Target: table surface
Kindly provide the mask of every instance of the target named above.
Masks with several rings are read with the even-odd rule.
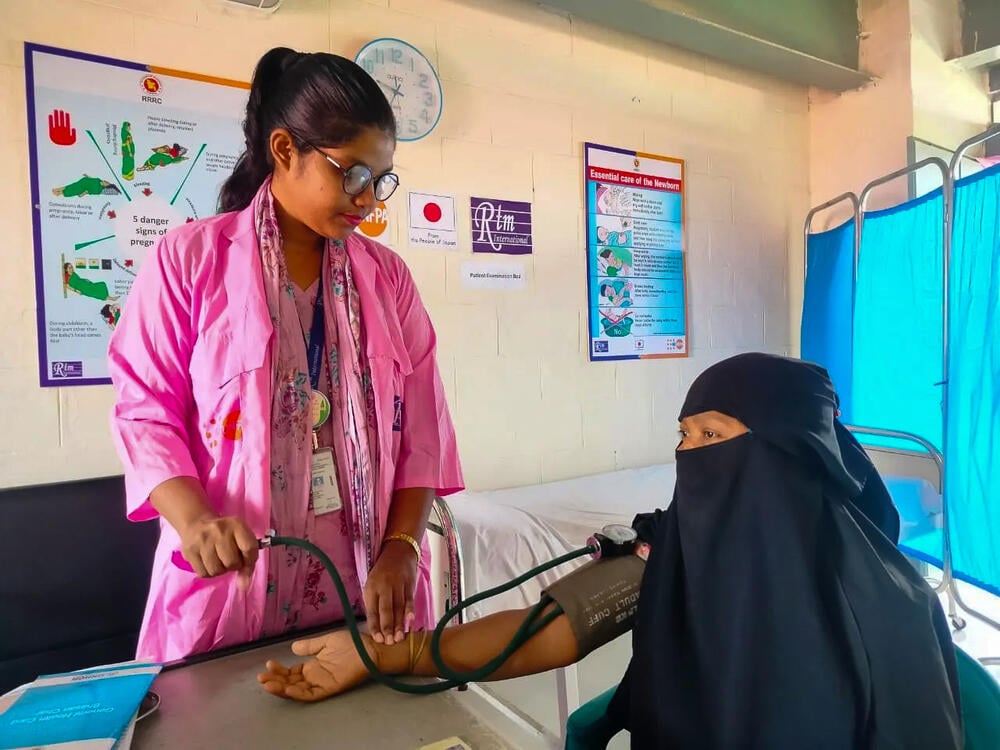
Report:
[[[463,703],[463,695],[452,691],[425,696],[407,695],[373,684],[317,704],[302,704],[277,698],[264,692],[255,678],[269,658],[294,663],[288,642],[201,662],[161,673],[151,688],[160,696],[160,708],[137,725],[132,747],[136,750],[167,750],[209,748],[216,750],[249,750],[253,748],[279,748],[283,750],[336,749],[417,750],[425,745],[457,736],[475,750],[516,750],[480,721]]]

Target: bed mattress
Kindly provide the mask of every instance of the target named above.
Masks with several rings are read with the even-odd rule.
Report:
[[[465,597],[509,581],[536,566],[584,546],[592,533],[611,523],[630,524],[637,514],[667,507],[671,499],[676,475],[674,463],[639,469],[623,470],[558,482],[487,492],[465,492],[448,499],[460,533],[465,580]],[[885,481],[901,514],[901,545],[917,546],[940,536],[940,496],[927,480],[909,477],[887,477]],[[585,557],[545,573],[511,591],[467,609],[467,618],[474,619],[499,610],[528,607],[536,603],[543,588],[587,561]]]

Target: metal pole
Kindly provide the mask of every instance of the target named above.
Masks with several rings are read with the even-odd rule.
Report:
[[[867,201],[875,188],[916,172],[925,167],[936,166],[942,173],[942,189],[944,204],[944,230],[946,239],[950,237],[948,229],[948,207],[950,203],[950,193],[949,168],[942,158],[936,157],[930,157],[876,179],[866,185],[861,193],[859,201],[857,235],[855,258],[855,283],[857,279],[857,271],[859,264],[864,215],[867,211]]]
[[[942,327],[943,336],[942,349],[942,386],[946,389],[942,398],[942,440],[946,440],[947,430],[946,388],[948,368],[948,321],[947,310],[950,243],[951,211],[953,188],[949,166],[942,158],[930,157],[883,176],[867,184],[860,195],[860,231],[863,232],[864,215],[867,210],[868,199],[877,187],[914,173],[926,167],[936,167],[942,174],[942,277],[944,300]],[[962,629],[966,624],[954,609],[956,600],[951,557],[951,547],[948,502],[945,486],[947,479],[945,462],[941,458],[941,453],[919,436],[895,434],[890,436],[913,440],[927,449],[931,449],[939,470],[942,505],[942,581],[934,590],[945,593],[948,599],[949,615],[956,629]],[[860,263],[860,240],[855,264]],[[884,434],[879,432],[869,432],[866,434]],[[870,430],[875,428],[860,428]]]
[[[852,262],[851,315],[852,322],[854,315],[857,275],[857,264],[859,251],[861,218],[860,213],[860,202],[858,196],[852,192],[846,192],[812,208],[807,214],[804,223],[804,239],[803,250],[804,254],[803,271],[803,285],[808,275],[808,250],[810,230],[812,221],[816,215],[844,201],[848,201],[851,205],[854,224],[854,250]],[[806,291],[803,287],[803,300]],[[800,339],[800,352],[802,344]]]
[[[927,167],[938,167],[942,176],[942,194],[943,202],[942,241],[943,265],[942,269],[944,302],[943,317],[942,386],[946,386],[948,371],[948,316],[947,312],[949,261],[951,236],[951,215],[953,184],[950,178],[949,166],[939,157],[930,157],[888,174],[869,183],[863,189],[859,200],[861,219],[859,223],[859,233],[863,231],[864,215],[867,210],[867,202],[873,191],[878,187]],[[945,497],[946,466],[943,460],[938,463],[941,476],[942,510],[944,528],[943,553],[944,579],[949,582],[951,575],[950,546],[950,537],[947,520],[947,503]],[[942,398],[943,439],[946,434],[947,427],[946,398]],[[903,436],[927,448],[929,444],[918,436]],[[859,241],[856,264],[860,263],[860,243]]]
[[[855,230],[856,244],[859,230],[858,225],[859,201],[857,195],[852,192],[846,192],[831,199],[813,208],[807,213],[804,224],[804,251],[805,255],[803,267],[803,280],[807,274],[808,262],[808,239],[811,232],[811,222],[816,215],[844,201],[848,201],[851,203],[853,216],[855,220]]]
[[[435,497],[433,503],[445,539],[449,557],[449,587],[450,591],[449,606],[453,607],[460,603],[464,595],[464,567],[462,559],[461,542],[461,534],[450,507],[443,498]],[[464,613],[460,613],[455,622],[461,624],[464,620]]]
[[[440,523],[445,540],[448,557],[449,585],[449,608],[456,606],[461,602],[464,595],[464,570],[461,546],[461,535],[453,514],[445,499],[435,496],[432,506]],[[463,623],[465,618],[464,612],[460,612],[456,619],[457,624]],[[461,685],[457,688],[461,693],[468,689],[468,685]]]
[[[959,179],[958,168],[967,151],[972,148],[1000,135],[1000,124],[995,124],[985,131],[964,141],[955,151],[950,161],[949,170],[952,175],[953,179]]]
[[[888,174],[869,182],[863,190],[860,197],[860,209],[862,213],[867,211],[866,205],[868,199],[875,188],[888,183],[925,167],[932,166],[937,166],[942,172],[943,177],[947,176],[949,172],[948,164],[942,159],[938,157],[929,157],[920,161]]]
[[[995,125],[985,131],[964,141],[956,150],[952,157],[949,167],[949,183],[951,198],[948,204],[947,227],[945,238],[944,258],[945,290],[945,304],[944,308],[945,390],[943,402],[945,448],[947,448],[948,422],[949,405],[948,400],[948,386],[950,370],[950,342],[949,338],[950,318],[950,258],[953,233],[955,200],[954,195],[954,185],[961,160],[968,150],[1000,135],[1000,126]],[[950,595],[960,608],[977,619],[1000,631],[1000,622],[967,605],[962,598],[951,570],[950,533],[945,538],[948,548],[948,555],[950,587]]]

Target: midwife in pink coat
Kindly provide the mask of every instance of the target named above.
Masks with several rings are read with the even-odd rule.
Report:
[[[142,266],[110,346],[110,370],[117,396],[111,423],[126,474],[128,518],[137,521],[159,518],[161,531],[137,656],[165,661],[343,620],[343,609],[333,584],[316,558],[294,549],[257,550],[256,540],[269,530],[313,541],[331,557],[344,578],[356,614],[365,614],[375,640],[392,644],[409,630],[432,626],[429,552],[423,535],[434,496],[460,491],[463,483],[453,428],[436,362],[434,330],[407,268],[398,255],[353,231],[399,184],[393,169],[396,120],[378,84],[354,63],[333,54],[273,49],[257,63],[244,122],[246,150],[220,192],[221,215],[188,224],[166,235]]]

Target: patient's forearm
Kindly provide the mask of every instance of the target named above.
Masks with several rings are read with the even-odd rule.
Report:
[[[586,564],[548,587],[545,592],[564,612],[523,645],[487,679],[501,680],[542,672],[574,663],[595,649],[614,640],[631,629],[635,617],[645,563],[637,556],[627,555]],[[445,629],[441,642],[441,655],[445,664],[455,672],[466,673],[480,669],[504,650],[530,613],[530,609],[501,612],[474,622]],[[410,668],[411,644],[408,639],[393,646],[379,646],[379,655],[384,669],[401,675]],[[430,654],[430,633],[412,672],[419,676],[441,676]],[[413,636],[414,657],[423,639],[422,632]],[[539,617],[550,612],[557,605],[551,603]]]
[[[504,611],[470,623],[450,627],[444,631],[441,641],[441,654],[445,663],[453,670],[464,673],[480,668],[500,653],[506,646],[529,614],[529,609]],[[578,645],[565,615],[560,615],[518,649],[488,680],[501,680],[538,673],[569,665],[577,661]],[[392,646],[379,645],[380,663],[385,671],[397,674],[405,673],[409,670],[410,650],[408,639]],[[440,676],[430,652],[431,633],[427,633],[426,645],[413,670],[414,675],[431,677]],[[418,650],[424,634],[414,633],[414,648]],[[540,616],[548,612],[555,605],[551,605]]]

